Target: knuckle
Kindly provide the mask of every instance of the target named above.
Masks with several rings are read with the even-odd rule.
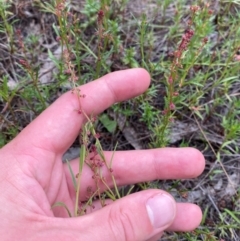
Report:
[[[130,241],[137,240],[136,237],[134,221],[131,216],[127,209],[122,207],[118,207],[118,208],[115,207],[111,209],[109,213],[109,222],[111,230],[111,231],[113,234],[114,240],[119,241]]]

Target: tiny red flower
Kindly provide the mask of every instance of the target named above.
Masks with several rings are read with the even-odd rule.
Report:
[[[175,107],[174,103],[170,103],[169,108],[171,109],[169,110],[174,110],[175,108]]]

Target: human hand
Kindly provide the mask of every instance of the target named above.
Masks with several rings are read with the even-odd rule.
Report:
[[[71,145],[79,133],[80,128],[85,120],[83,115],[77,113],[79,101],[73,93],[69,92],[62,96],[28,126],[13,140],[0,150],[0,236],[2,241],[25,240],[50,240],[111,241],[115,240],[124,241],[157,240],[164,230],[187,231],[194,229],[199,225],[202,216],[200,208],[193,204],[181,203],[175,203],[174,199],[167,193],[161,190],[147,190],[127,196],[89,214],[74,218],[69,218],[64,208],[50,208],[54,203],[60,201],[65,203],[71,211],[74,209],[75,193],[69,171],[66,165],[62,163],[62,156]],[[204,167],[204,158],[200,152],[191,148],[161,148],[163,149],[115,152],[112,166],[114,171],[114,175],[118,186],[157,179],[192,178],[200,174]],[[81,93],[87,96],[81,100],[82,108],[89,115],[96,115],[116,102],[128,99],[143,93],[149,85],[149,75],[144,69],[133,69],[109,74],[95,81],[81,87]],[[80,200],[83,201],[86,196],[86,188],[94,184],[90,170],[86,165],[83,170],[81,186]],[[72,160],[71,165],[74,173],[78,173],[78,160]],[[106,159],[110,160],[111,152],[105,152]],[[111,178],[106,176],[109,185],[112,186]]]

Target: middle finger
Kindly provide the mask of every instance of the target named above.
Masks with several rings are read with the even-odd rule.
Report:
[[[157,179],[187,179],[196,177],[201,174],[204,168],[205,162],[203,155],[197,150],[193,148],[158,148],[160,149],[132,151],[119,151],[114,153],[112,164],[112,173],[117,184],[117,186],[122,186],[124,185],[150,181]],[[84,200],[87,194],[88,186],[94,191],[96,188],[92,170],[85,164],[81,177],[81,187],[83,187],[79,199]],[[111,174],[107,168],[104,166],[101,167],[103,176],[107,184],[111,188],[113,185]],[[74,187],[73,187],[71,175],[66,164],[65,164],[65,173],[70,189],[69,191],[71,196],[74,197],[75,193]],[[79,169],[79,159],[74,159],[70,164],[74,174],[77,174]],[[104,152],[107,163],[111,162],[112,152]],[[103,192],[106,188],[103,183],[100,188]]]

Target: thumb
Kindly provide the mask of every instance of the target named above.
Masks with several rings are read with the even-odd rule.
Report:
[[[64,223],[68,228],[71,234],[75,233],[70,240],[81,240],[88,241],[92,240],[99,241],[144,241],[162,232],[172,224],[176,214],[176,204],[174,200],[170,195],[163,191],[155,190],[148,190],[130,195],[119,200],[93,213],[78,218],[68,219],[68,221]],[[60,230],[64,230],[62,227]]]

